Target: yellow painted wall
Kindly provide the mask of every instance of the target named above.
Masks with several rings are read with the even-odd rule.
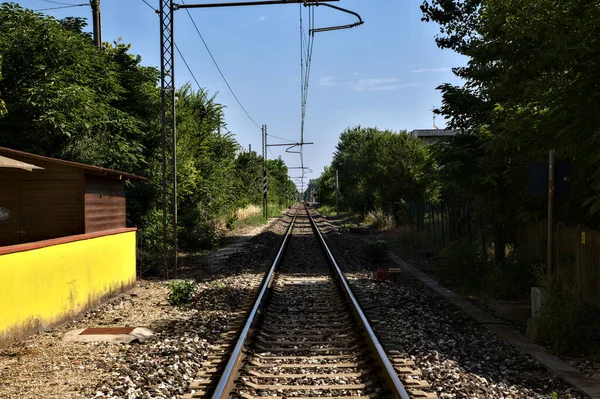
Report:
[[[109,235],[19,252],[0,255],[0,341],[11,336],[17,336],[40,327],[44,328],[61,321],[96,303],[106,295],[120,290],[134,284],[136,277],[136,231],[129,231],[124,233]]]

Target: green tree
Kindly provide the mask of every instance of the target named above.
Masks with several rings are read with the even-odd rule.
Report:
[[[450,127],[461,129],[473,138],[452,140],[444,154],[464,154],[453,160],[444,160],[453,164],[443,180],[449,192],[468,181],[472,189],[453,201],[469,201],[477,212],[491,222],[495,231],[496,259],[500,260],[504,253],[504,240],[516,224],[543,218],[545,213],[544,200],[529,197],[527,191],[529,162],[547,160],[547,150],[555,147],[557,159],[574,162],[572,193],[568,200],[558,199],[556,203],[556,215],[567,223],[598,225],[600,206],[600,173],[597,168],[598,154],[594,149],[598,141],[598,109],[592,99],[598,97],[597,72],[594,67],[598,54],[589,50],[598,43],[596,35],[592,35],[599,12],[594,2],[538,0],[527,2],[491,0],[462,1],[452,0],[425,1],[422,6],[424,20],[438,22],[441,35],[436,38],[439,47],[455,50],[469,59],[466,67],[453,69],[465,82],[462,86],[442,85],[443,104],[441,111],[450,121]]]

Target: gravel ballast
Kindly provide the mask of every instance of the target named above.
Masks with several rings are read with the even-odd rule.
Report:
[[[553,375],[534,359],[505,342],[409,275],[403,275],[396,283],[374,281],[375,267],[364,257],[361,249],[363,242],[360,238],[338,230],[320,218],[322,229],[327,232],[326,239],[355,291],[359,291],[378,306],[369,310],[367,316],[378,320],[385,330],[393,332],[394,346],[410,355],[422,372],[424,377],[432,386],[441,398],[585,398],[561,379]]]
[[[190,381],[218,339],[222,329],[240,308],[242,301],[258,284],[262,278],[267,259],[284,231],[290,218],[284,216],[265,231],[248,241],[242,250],[231,255],[226,261],[210,267],[204,264],[186,268],[184,277],[197,279],[199,295],[190,304],[176,307],[168,305],[166,281],[139,280],[134,288],[81,315],[75,320],[33,335],[9,347],[0,349],[0,398],[179,398],[185,393]],[[87,327],[128,327],[145,326],[154,332],[155,336],[143,343],[122,344],[63,342],[62,337],[68,330]]]

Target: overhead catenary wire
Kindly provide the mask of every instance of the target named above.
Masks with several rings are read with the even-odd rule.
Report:
[[[299,5],[300,33],[300,51],[301,57],[300,61],[301,65],[301,121],[300,132],[301,136],[300,147],[300,157],[302,168],[301,192],[304,190],[304,166],[303,151],[304,135],[306,115],[306,109],[311,66],[314,42],[314,32],[313,32],[315,20],[314,6],[308,4],[308,39],[305,33],[302,9],[302,4]]]
[[[152,9],[157,13],[160,12],[145,0],[142,0],[146,5]]]
[[[63,5],[70,5],[70,6],[74,5],[73,3],[69,3],[61,2],[50,0],[42,0],[42,1],[54,4]]]
[[[82,4],[76,4],[61,6],[57,7],[53,7],[41,9],[31,10],[35,12],[54,10],[59,9],[61,9],[76,7],[85,6],[89,6],[89,4],[88,3],[84,3]]]
[[[215,59],[200,31],[188,8],[186,7],[186,11],[195,29],[208,53],[219,73],[229,90],[240,107],[253,124],[258,128],[261,129],[261,126],[257,124],[247,111],[233,90],[231,86],[225,77],[221,69]],[[183,0],[180,3],[185,4]]]
[[[234,92],[221,70],[211,52],[207,44],[199,30],[195,22],[188,9],[186,9],[187,13],[193,24],[199,36],[211,58],[218,71],[225,82],[231,93],[239,105],[246,115],[252,122],[255,126],[260,127],[249,114],[243,106]],[[186,67],[199,89],[202,89],[191,68],[185,59],[182,53],[175,42],[175,47],[177,51],[182,59]],[[156,12],[159,12],[154,7],[145,0],[142,0],[145,4]],[[183,0],[181,4],[184,4]]]

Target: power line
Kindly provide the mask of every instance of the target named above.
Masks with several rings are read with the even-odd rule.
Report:
[[[73,5],[73,3],[67,3],[61,2],[50,0],[42,0],[42,1],[55,4],[64,5]]]
[[[284,138],[270,134],[267,135],[271,137],[272,137],[286,141],[291,142],[289,143],[294,143],[294,141],[286,138]]]
[[[229,89],[231,93],[240,107],[256,127],[260,129],[261,128],[248,113],[234,92],[217,63],[201,33],[200,32],[188,8],[185,9],[197,32],[207,51],[218,71],[224,81]],[[182,1],[182,4],[186,4],[183,1]]]
[[[202,87],[199,84],[199,83],[191,69],[180,50],[176,43],[174,43],[176,49],[183,61],[189,72],[200,90],[202,91]]]
[[[158,10],[156,9],[150,4],[145,0],[142,0],[145,4],[156,12],[158,12]]]
[[[88,6],[90,5],[86,3],[84,4],[76,4],[63,6],[57,7],[45,8],[43,9],[31,10],[35,12],[52,10],[69,8],[83,6]]]

